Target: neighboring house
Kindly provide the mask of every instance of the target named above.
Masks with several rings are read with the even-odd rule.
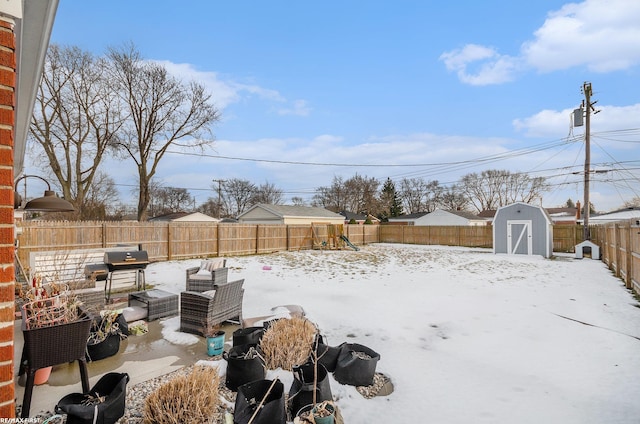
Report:
[[[414,225],[425,226],[482,226],[490,224],[491,221],[484,218],[481,218],[474,214],[463,211],[437,209],[432,212],[416,219]]]
[[[632,207],[628,208],[622,209],[608,213],[603,214],[593,215],[589,217],[589,225],[601,224],[605,224],[613,222],[625,221],[632,220],[636,221],[640,221],[640,207]],[[581,225],[584,220],[580,220]],[[640,223],[636,222],[637,225],[640,225]]]
[[[344,224],[345,217],[341,215],[319,207],[284,205],[257,204],[245,212],[238,216],[238,222],[248,224],[274,224],[297,225],[324,224]]]
[[[393,218],[389,218],[389,222],[398,223],[405,223],[405,225],[426,226],[482,226],[490,224],[490,219],[482,218],[469,212],[453,210],[437,209],[430,213],[424,212],[401,216]]]
[[[571,208],[563,207],[565,208],[545,208],[545,209],[551,218],[554,225],[576,225],[578,217],[578,211],[577,207]]]
[[[356,213],[345,211],[344,210],[338,213],[344,217],[344,223],[347,224],[353,219],[355,223],[360,225],[364,224],[368,218],[373,224],[379,224],[380,220],[377,218],[371,215],[358,214]]]
[[[395,217],[391,217],[387,220],[389,224],[402,225],[415,225],[416,220],[428,214],[428,212],[416,212],[418,213],[407,214]]]
[[[217,223],[221,221],[218,219],[199,212],[194,212],[190,213],[186,212],[175,212],[150,218],[149,221],[158,221],[181,222],[208,222]]]

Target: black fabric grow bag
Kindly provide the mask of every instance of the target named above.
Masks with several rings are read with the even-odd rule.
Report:
[[[333,374],[336,381],[342,384],[357,386],[372,386],[377,364],[380,358],[380,355],[368,347],[358,344],[348,344],[344,343],[341,347],[340,353],[338,357],[335,370]]]
[[[87,353],[86,355],[87,361],[95,361],[103,359],[114,355],[118,353],[120,345],[120,334],[110,334],[101,342],[94,344],[87,344]]]
[[[258,380],[264,379],[266,375],[266,371],[264,363],[261,357],[257,355],[250,359],[246,359],[246,354],[252,348],[257,349],[255,344],[233,346],[229,351],[223,353],[223,357],[227,362],[226,379],[225,381],[226,387],[233,391],[237,391],[239,386],[243,384]]]
[[[337,364],[337,360],[340,353],[342,347],[344,343],[336,347],[330,346],[324,342],[323,336],[318,334],[315,341],[314,340],[313,348],[316,352],[318,357],[318,362],[326,368],[328,372],[334,372]]]
[[[314,380],[314,365],[311,361],[299,366],[297,366],[292,369],[294,377],[289,393],[288,402],[288,408],[293,417],[304,406],[313,403]],[[316,403],[326,400],[333,400],[327,369],[321,364],[317,364]]]
[[[233,346],[246,345],[255,345],[259,344],[263,334],[265,330],[264,327],[248,327],[239,329],[233,332],[232,340]]]
[[[235,404],[234,417],[234,424],[247,424],[254,414],[264,397],[263,405],[253,419],[252,424],[286,424],[286,416],[284,394],[284,387],[282,382],[263,379],[255,381],[239,386]],[[269,394],[265,397],[273,383],[273,386]]]
[[[67,415],[66,424],[114,424],[125,414],[126,386],[129,380],[129,375],[126,373],[107,373],[99,379],[97,383],[93,386],[87,394],[75,393],[64,396],[58,403],[55,408],[56,413]],[[89,398],[104,397],[104,401],[93,404],[86,404]]]

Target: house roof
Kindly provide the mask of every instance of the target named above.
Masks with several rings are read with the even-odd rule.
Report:
[[[631,207],[629,208],[622,209],[608,213],[595,215],[590,216],[590,223],[594,223],[599,221],[604,222],[623,221],[627,220],[640,218],[640,207]]]
[[[495,209],[491,209],[489,210],[485,210],[481,211],[478,215],[478,217],[485,218],[493,218],[495,215],[496,211]]]
[[[338,213],[343,216],[344,216],[346,220],[350,220],[353,219],[357,221],[365,221],[367,218],[367,216],[363,214],[360,214],[343,210]]]
[[[218,219],[199,212],[175,212],[157,216],[149,219],[149,221],[179,221],[183,220],[188,221],[218,221]]]
[[[244,215],[253,210],[259,208],[263,209],[273,214],[282,218],[293,217],[322,218],[344,218],[342,215],[335,213],[323,208],[315,207],[292,205],[282,205],[258,204],[252,207],[247,211],[240,215],[240,216]]]
[[[16,18],[16,50],[18,54],[17,61],[16,102],[14,140],[14,172],[16,176],[21,174],[23,169],[27,135],[37,92],[42,74],[45,57],[58,5],[58,0],[38,1],[3,2],[0,12]]]
[[[458,216],[469,220],[485,220],[485,218],[479,216],[469,212],[457,210],[444,210],[444,211]]]
[[[394,217],[389,217],[389,221],[395,220],[393,221],[399,221],[414,220],[422,217],[428,214],[428,212],[416,212],[418,213],[414,213],[402,215]]]

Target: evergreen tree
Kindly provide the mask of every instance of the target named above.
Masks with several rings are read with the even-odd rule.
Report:
[[[387,178],[382,188],[380,197],[382,210],[379,216],[378,216],[381,220],[386,221],[391,217],[395,217],[403,214],[403,209],[401,200],[395,188],[395,185],[391,179]]]

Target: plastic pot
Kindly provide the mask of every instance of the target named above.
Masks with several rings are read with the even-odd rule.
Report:
[[[224,352],[225,336],[225,331],[220,331],[214,336],[210,337],[206,337],[207,347],[207,352],[209,356],[215,356],[220,355]]]

